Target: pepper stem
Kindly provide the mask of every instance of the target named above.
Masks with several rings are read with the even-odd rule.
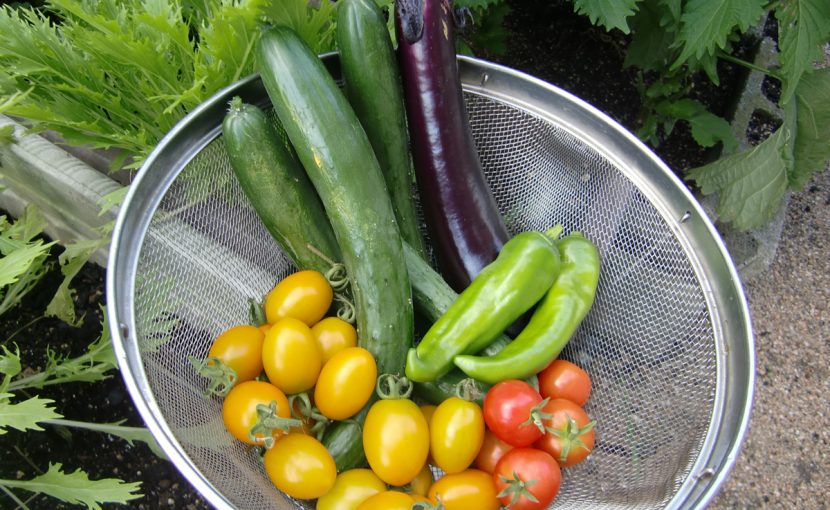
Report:
[[[560,238],[564,231],[564,227],[560,224],[558,224],[545,231],[545,235],[553,240],[556,240]]]

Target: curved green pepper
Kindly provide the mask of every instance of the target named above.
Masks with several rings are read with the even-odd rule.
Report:
[[[454,357],[454,364],[472,378],[492,385],[505,379],[522,379],[539,372],[558,356],[592,306],[598,282],[600,263],[598,252],[595,245],[578,233],[572,233],[557,242],[562,264],[562,269],[552,286],[533,313],[527,326],[510,344],[493,357],[461,355]]]
[[[407,352],[406,375],[411,381],[422,382],[431,381],[451,370],[454,356],[466,353],[476,353],[488,345],[522,314],[539,301],[555,280],[560,264],[559,253],[553,238],[554,232],[558,235],[561,229],[553,229],[547,233],[532,231],[519,233],[508,241],[502,248],[497,258],[483,269],[444,314],[433,324],[419,344]]]

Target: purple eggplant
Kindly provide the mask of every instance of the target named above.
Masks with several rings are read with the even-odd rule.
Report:
[[[469,124],[458,71],[453,33],[454,25],[453,8],[447,0],[396,0],[395,21],[398,44],[398,56],[403,82],[416,177],[427,227],[444,277],[457,292],[461,292],[484,267],[495,259],[509,235],[483,172]]]

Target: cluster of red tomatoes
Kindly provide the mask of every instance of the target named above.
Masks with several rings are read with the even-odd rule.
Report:
[[[228,367],[235,376],[223,400],[223,420],[228,431],[241,442],[265,447],[264,462],[266,473],[278,489],[297,499],[316,499],[319,510],[379,510],[411,509],[418,502],[426,508],[497,510],[503,506],[517,510],[546,508],[555,497],[561,482],[561,469],[584,460],[594,446],[593,424],[582,407],[590,397],[591,383],[588,373],[572,363],[558,359],[537,375],[539,389],[525,381],[511,380],[500,382],[488,390],[481,405],[460,396],[448,398],[438,405],[416,405],[405,390],[410,383],[404,378],[381,375],[380,398],[371,405],[363,423],[362,445],[369,467],[337,472],[334,459],[316,434],[330,421],[346,420],[357,414],[372,398],[378,379],[376,363],[370,352],[357,346],[357,333],[351,324],[336,317],[326,317],[334,299],[332,289],[325,277],[316,271],[300,271],[282,279],[264,299],[266,325],[239,325],[228,329],[213,342],[205,364]],[[430,465],[440,469],[444,475],[435,481]]]

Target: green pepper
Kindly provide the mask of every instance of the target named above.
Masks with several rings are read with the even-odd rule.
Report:
[[[588,312],[593,304],[598,283],[600,263],[598,252],[594,244],[578,233],[572,233],[557,242],[561,258],[562,268],[553,285],[534,311],[528,324],[516,338],[496,355],[490,357],[459,355],[454,358],[455,365],[472,378],[492,385],[505,379],[523,379],[540,371],[558,356]]]
[[[561,232],[561,228],[554,228],[547,232],[529,231],[517,234],[503,246],[497,258],[483,269],[450,307],[431,327],[417,346],[408,351],[406,366],[406,377],[413,381],[422,382],[432,381],[449,371],[452,367],[452,360],[456,355],[477,353],[486,347],[512,323],[541,299],[552,284],[559,270],[560,258],[554,239]]]

